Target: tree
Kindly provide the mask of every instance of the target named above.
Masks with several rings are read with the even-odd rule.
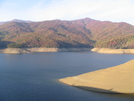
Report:
[[[9,48],[23,48],[23,44],[17,43],[11,43],[6,46]]]

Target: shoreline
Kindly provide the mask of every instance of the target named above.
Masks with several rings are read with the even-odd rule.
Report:
[[[89,51],[92,49],[90,48],[44,48],[40,47],[42,48],[8,48],[0,49],[0,53],[11,54],[23,54],[28,53],[41,52],[78,52],[85,51]]]
[[[90,51],[98,53],[113,54],[134,54],[134,49],[117,49],[103,48],[47,48],[39,47],[41,48],[36,47],[34,48],[6,48],[0,49],[0,53],[11,54],[24,54],[28,53],[41,52],[79,52],[86,51]]]
[[[133,72],[134,68],[133,69],[134,61],[134,60],[130,60],[130,61],[123,63],[119,65],[102,69],[94,71],[89,72],[82,74],[74,76],[67,77],[59,79],[57,80],[65,84],[87,90],[92,91],[106,93],[112,93],[129,94],[134,94],[134,89],[132,89],[133,87],[134,82],[132,82],[134,78]]]
[[[93,52],[101,53],[112,54],[134,54],[134,49],[117,49],[103,48],[94,48],[90,50]]]

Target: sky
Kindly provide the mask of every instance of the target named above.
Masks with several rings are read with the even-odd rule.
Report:
[[[134,25],[134,0],[0,0],[0,22],[14,20],[12,19],[17,19],[35,21],[41,21],[58,19],[63,20],[73,20],[85,18],[87,17],[93,19],[102,21],[121,22],[125,22]]]

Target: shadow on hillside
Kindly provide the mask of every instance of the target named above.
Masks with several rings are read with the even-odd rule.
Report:
[[[7,48],[7,45],[14,42],[9,41],[0,41],[0,48]]]
[[[71,43],[71,42],[57,41],[57,42],[59,46],[59,48],[92,48],[94,47],[89,44],[85,44],[78,42],[74,41],[76,42]]]

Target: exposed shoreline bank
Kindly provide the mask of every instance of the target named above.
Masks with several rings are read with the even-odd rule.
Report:
[[[0,53],[11,54],[23,54],[27,53],[42,52],[77,52],[86,51],[90,51],[99,53],[114,54],[134,54],[134,49],[117,49],[103,48],[92,48],[94,49],[88,48],[45,48],[39,47],[41,48],[8,48],[0,49]]]
[[[134,78],[133,72],[134,70],[133,66],[134,64],[134,60],[131,60],[127,62],[119,65],[107,68],[94,71],[82,74],[75,76],[68,77],[59,79],[60,82],[76,87],[92,91],[107,93],[119,93],[128,94],[132,94],[134,93],[134,89],[132,89],[134,86],[133,87],[134,82],[132,82]]]
[[[103,48],[95,48],[91,49],[91,51],[99,53],[103,53],[112,54],[134,54],[134,49],[117,49]]]
[[[0,49],[0,53],[11,54],[22,54],[27,53],[40,52],[76,52],[85,51],[89,51],[92,49],[90,48],[6,48],[4,49]]]

